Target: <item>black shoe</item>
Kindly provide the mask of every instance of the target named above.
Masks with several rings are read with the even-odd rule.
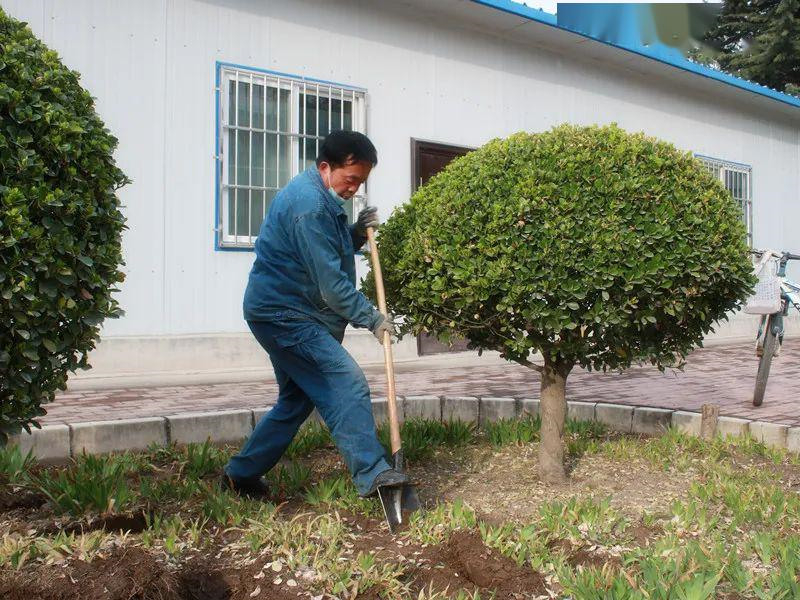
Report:
[[[396,487],[408,483],[410,479],[406,475],[391,468],[382,472],[376,477],[367,493],[363,494],[362,497],[369,497],[375,495],[379,487]]]
[[[257,477],[245,479],[233,479],[228,474],[223,472],[220,480],[220,484],[224,489],[233,491],[238,495],[253,499],[269,499],[269,487],[266,481],[263,477]]]

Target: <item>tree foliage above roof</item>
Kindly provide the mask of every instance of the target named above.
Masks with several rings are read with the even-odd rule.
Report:
[[[725,0],[716,25],[706,36],[706,40],[719,49],[718,53],[702,55],[706,62],[715,61],[722,70],[780,91],[800,96],[800,0]]]

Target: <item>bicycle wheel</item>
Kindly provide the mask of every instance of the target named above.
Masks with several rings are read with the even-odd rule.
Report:
[[[773,330],[773,317],[771,314],[767,320],[764,335],[763,352],[760,358],[756,379],[755,389],[753,399],[753,405],[757,407],[762,404],[764,396],[772,360],[777,343],[776,335]]]

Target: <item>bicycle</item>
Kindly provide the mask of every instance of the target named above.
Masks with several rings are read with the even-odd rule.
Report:
[[[786,266],[789,260],[800,260],[800,255],[784,252],[780,253],[770,250],[750,250],[764,260],[764,254],[769,253],[769,260],[777,260],[776,276],[780,283],[780,298],[778,310],[761,316],[757,337],[756,355],[760,356],[753,398],[753,405],[757,407],[762,404],[773,357],[779,356],[784,334],[784,319],[788,314],[790,303],[800,312],[800,284],[791,281],[786,278]]]

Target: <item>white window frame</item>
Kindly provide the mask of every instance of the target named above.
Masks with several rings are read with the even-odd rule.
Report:
[[[220,64],[219,69],[217,113],[218,133],[217,166],[218,174],[216,235],[218,248],[241,249],[252,249],[258,232],[249,231],[252,218],[248,218],[247,232],[237,231],[238,218],[234,215],[233,224],[234,232],[229,229],[231,204],[234,211],[238,210],[239,202],[230,200],[230,194],[246,193],[248,197],[248,210],[253,211],[252,190],[263,190],[265,199],[268,191],[276,191],[301,171],[301,151],[303,163],[314,160],[324,137],[320,134],[325,124],[320,122],[319,99],[324,98],[345,102],[352,102],[351,129],[366,134],[367,124],[367,103],[366,90],[329,82],[236,65]],[[253,132],[264,134],[264,167],[266,176],[267,161],[266,142],[268,134],[276,135],[277,153],[276,182],[266,182],[264,186],[254,184],[251,180],[246,184],[231,181],[228,165],[228,153],[237,149],[229,149],[229,132],[232,128],[236,135],[250,135],[248,164],[251,178],[253,172],[252,153]],[[253,128],[253,85],[277,88],[277,130],[267,129],[266,112],[267,92],[263,94],[265,106],[264,127]],[[232,120],[229,114],[229,91],[231,81],[248,83],[250,96],[248,124],[238,124],[238,98],[233,102],[237,115]],[[317,119],[314,130],[306,131],[305,105],[300,109],[300,96],[313,95],[317,100]],[[281,130],[280,97],[283,90],[289,92],[288,107],[289,111],[288,130]],[[288,176],[281,181],[282,144],[290,143],[289,155],[291,162]],[[352,200],[351,215],[355,215],[366,203],[366,189],[363,185]],[[333,122],[329,103],[327,131],[344,128],[344,110],[339,111],[339,125]],[[309,157],[306,144],[300,140],[314,140],[315,155]],[[234,85],[234,92],[238,97],[240,85]],[[266,201],[262,209],[266,213]]]
[[[752,166],[702,155],[696,154],[695,157],[701,161],[711,174],[721,182],[739,204],[742,212],[741,216],[746,228],[748,245],[753,246],[753,207],[752,184]]]

